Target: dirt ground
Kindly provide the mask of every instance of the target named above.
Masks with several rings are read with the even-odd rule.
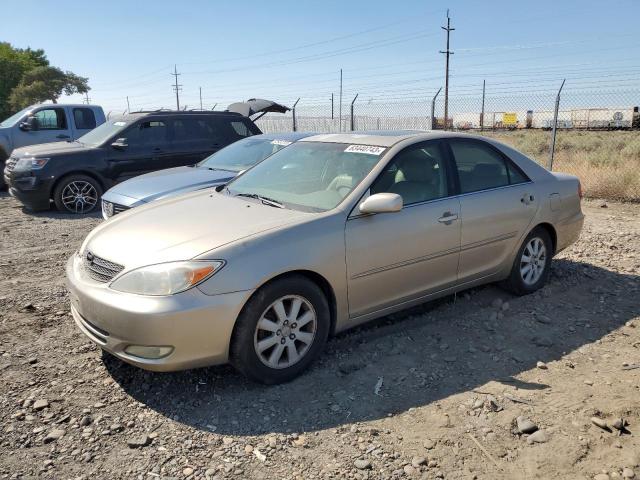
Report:
[[[52,212],[29,214],[3,192],[0,196],[0,478],[181,479],[443,478],[448,479],[607,479],[640,477],[640,367],[640,331],[640,205],[584,202],[587,218],[581,241],[555,258],[550,284],[535,295],[517,298],[494,286],[480,288],[376,321],[331,340],[325,353],[309,372],[289,384],[272,387],[251,384],[227,366],[169,374],[146,373],[105,355],[78,331],[70,316],[63,271],[64,263],[99,220],[97,216],[80,218]]]

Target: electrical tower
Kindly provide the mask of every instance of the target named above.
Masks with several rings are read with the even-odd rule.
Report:
[[[174,65],[174,73],[169,74],[175,77],[175,83],[173,86],[176,96],[176,110],[179,111],[180,109],[179,97],[179,93],[182,89],[182,85],[178,83],[178,76],[182,74],[177,72],[177,65]]]
[[[445,77],[444,118],[444,129],[446,130],[448,126],[448,102],[449,80],[449,58],[454,52],[450,51],[450,32],[456,29],[451,27],[450,26],[450,22],[449,11],[447,8],[447,27],[440,27],[447,32],[446,47],[446,51],[440,51],[440,53],[445,54],[446,59],[445,68]]]

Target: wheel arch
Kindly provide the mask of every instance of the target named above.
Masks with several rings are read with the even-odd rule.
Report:
[[[261,289],[277,280],[291,276],[303,276],[318,286],[323,292],[328,303],[330,315],[330,335],[334,334],[337,321],[337,303],[335,293],[327,279],[319,273],[310,270],[302,269],[298,269],[281,273],[263,282],[246,301],[242,308],[243,311],[250,300],[256,296]]]
[[[104,180],[100,176],[93,172],[86,170],[73,170],[62,175],[57,179],[54,182],[51,186],[49,193],[49,198],[54,201],[53,196],[55,191],[58,186],[62,181],[70,176],[77,175],[84,175],[89,177],[93,179],[98,182],[104,193],[106,190],[106,186]]]
[[[552,243],[552,255],[555,255],[557,248],[557,233],[555,227],[551,224],[546,222],[542,222],[535,226],[531,231],[535,230],[537,228],[541,228],[547,231],[551,239]]]

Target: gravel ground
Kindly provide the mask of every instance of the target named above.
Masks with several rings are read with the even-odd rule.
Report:
[[[640,206],[586,201],[584,208],[587,218],[581,241],[555,259],[550,284],[534,295],[516,298],[495,286],[487,286],[382,319],[332,339],[325,353],[309,372],[290,384],[268,387],[250,383],[226,366],[169,374],[146,373],[103,354],[76,329],[70,316],[63,271],[64,263],[91,229],[101,221],[97,216],[78,218],[51,212],[29,214],[3,192],[0,205],[0,478],[125,478],[236,479],[385,478],[506,479],[534,478],[603,479],[640,477],[640,367],[640,330]]]

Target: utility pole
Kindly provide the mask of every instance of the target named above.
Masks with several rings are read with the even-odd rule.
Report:
[[[333,121],[334,117],[334,95],[332,92],[331,97],[331,118]]]
[[[130,113],[130,109],[129,98],[127,95],[126,99],[127,103],[127,113]]]
[[[202,95],[202,89],[203,88],[199,87],[200,106],[200,110],[203,110]]]
[[[177,65],[174,65],[174,73],[170,74],[171,75],[175,77],[175,83],[173,86],[174,89],[176,94],[176,110],[178,111],[180,110],[179,95],[179,91],[181,91],[182,84],[178,84],[178,76],[182,74],[177,73]]]
[[[85,92],[85,102],[86,104],[90,104],[90,99],[88,95],[88,92]]]
[[[343,80],[342,69],[340,69],[340,83],[339,104],[339,131],[342,132],[342,98]]]
[[[439,52],[446,55],[445,80],[445,88],[444,121],[444,129],[447,130],[448,124],[448,100],[449,78],[449,56],[455,52],[450,51],[450,32],[456,29],[451,27],[450,26],[450,22],[449,11],[447,8],[447,27],[440,27],[447,32],[446,49],[447,50]]]
[[[483,80],[482,101],[481,113],[480,120],[480,128],[482,132],[484,129],[484,124],[485,104],[485,94],[486,80]]]

